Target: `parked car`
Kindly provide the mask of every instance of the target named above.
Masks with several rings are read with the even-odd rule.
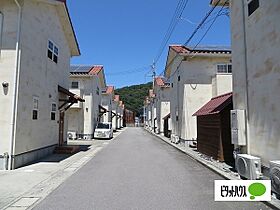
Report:
[[[96,127],[94,134],[94,138],[99,139],[109,139],[113,138],[113,131],[112,124],[110,123],[98,123],[98,125]]]

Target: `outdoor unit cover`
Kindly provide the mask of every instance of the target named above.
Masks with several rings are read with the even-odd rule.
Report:
[[[68,137],[68,139],[72,140],[77,139],[77,135],[76,132],[72,131],[68,131],[67,135]]]
[[[270,161],[270,176],[272,188],[272,192],[274,192],[279,200],[280,198],[280,161]]]
[[[243,146],[246,145],[245,128],[245,110],[231,110],[231,128],[232,144]]]
[[[247,179],[252,180],[260,179],[262,177],[261,170],[261,162],[260,158],[246,154],[237,154],[236,161],[236,168],[240,176]]]

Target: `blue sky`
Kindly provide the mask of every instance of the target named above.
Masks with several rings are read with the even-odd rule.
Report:
[[[148,70],[147,68],[142,68],[151,64],[158,51],[179,0],[81,0],[83,1],[68,0],[68,6],[78,40],[82,55],[72,59],[71,64],[102,64],[105,68],[106,80],[108,85],[112,84],[117,87],[143,83],[151,81],[151,77],[144,77]],[[197,26],[188,22],[199,23],[210,8],[209,4],[209,0],[190,0],[182,16],[184,20],[180,20],[168,44],[183,44]],[[219,17],[211,29],[201,43],[201,45],[217,45],[230,46],[230,39],[229,18],[225,15]],[[158,74],[162,72],[166,61],[168,46],[166,46],[165,50],[156,66],[156,70]],[[195,45],[202,36],[208,25],[206,25],[194,38],[190,44]],[[134,71],[134,73],[119,73],[117,72]]]

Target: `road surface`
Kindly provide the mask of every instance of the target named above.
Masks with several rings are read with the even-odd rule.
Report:
[[[226,202],[214,202],[214,179],[223,179],[213,172],[166,143],[148,133],[141,128],[128,128],[120,135],[83,167],[61,185],[33,209],[38,210],[120,210],[209,210],[261,210],[271,209],[262,203]]]

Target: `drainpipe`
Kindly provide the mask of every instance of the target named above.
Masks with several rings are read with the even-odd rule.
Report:
[[[11,123],[10,142],[10,152],[8,164],[8,170],[13,170],[14,168],[14,164],[15,144],[15,140],[16,122],[16,118],[18,99],[18,85],[19,81],[20,61],[20,37],[21,27],[22,11],[22,7],[18,1],[19,0],[14,0],[18,8],[18,21],[17,32],[16,51],[15,66],[15,70],[14,81],[13,79],[14,86],[12,104],[12,116]]]
[[[248,63],[247,44],[247,39],[246,26],[245,21],[246,23],[245,10],[246,9],[244,9],[247,3],[243,0],[242,1],[242,9],[243,27],[243,33],[244,31],[243,37],[244,49],[245,61],[244,59],[245,65],[245,89],[246,87],[245,94],[246,94],[245,98],[246,110],[245,114],[246,118],[246,138],[247,142],[246,146],[247,154],[250,154],[250,147],[249,128],[249,89],[248,84],[249,86],[248,75]]]

